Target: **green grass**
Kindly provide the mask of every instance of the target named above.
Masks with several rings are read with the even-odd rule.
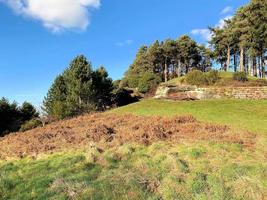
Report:
[[[161,116],[166,116],[185,115],[190,114],[194,116],[199,120],[207,122],[212,122],[216,123],[229,125],[235,128],[252,131],[254,132],[267,133],[267,100],[226,100],[184,101],[179,101],[156,100],[151,99],[147,100],[144,100],[137,103],[133,104],[110,111],[110,113],[126,114],[126,113],[130,114],[150,116],[154,115]]]
[[[168,143],[160,142],[147,147],[129,144],[107,150],[102,154],[98,153],[94,150],[90,149],[86,152],[74,152],[64,153],[47,156],[34,160],[27,158],[16,161],[5,162],[0,165],[0,199],[7,200],[28,200],[33,199],[37,200],[56,199],[107,199],[111,200],[124,199],[134,200],[151,199],[163,199],[170,200],[174,199],[195,200],[205,199],[220,200],[251,200],[255,200],[262,199],[267,193],[267,162],[263,162],[262,157],[258,157],[255,152],[249,152],[236,144],[220,144],[201,142],[189,144],[175,145]]]
[[[253,200],[264,199],[267,195],[267,160],[266,156],[267,134],[258,134],[255,145],[248,148],[236,143],[225,143],[206,141],[185,142],[177,144],[169,142],[156,142],[149,146],[144,146],[131,143],[104,149],[103,153],[99,152],[96,147],[88,147],[85,151],[73,152],[63,152],[51,155],[41,155],[36,159],[30,158],[8,161],[0,161],[0,200],[63,200],[67,199],[88,200],[100,200],[104,199],[111,200],[123,199],[136,200],[155,200],[159,199],[168,200]],[[256,101],[242,100],[219,100],[179,102],[151,99],[109,111],[108,113],[146,115],[170,116],[190,114],[203,121],[227,124],[235,128],[263,133],[267,133],[267,100]]]

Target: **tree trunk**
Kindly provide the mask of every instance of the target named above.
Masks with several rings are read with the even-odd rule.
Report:
[[[257,76],[260,77],[261,77],[261,64],[260,61],[261,63],[260,59],[261,60],[258,56],[257,61]]]
[[[243,46],[240,50],[240,64],[239,69],[240,71],[244,71],[244,49]]]
[[[262,61],[262,57],[260,54],[259,59],[259,70],[260,78],[264,78],[263,77],[262,71],[263,73],[262,67],[263,69]]]
[[[265,78],[265,67],[264,58],[264,54],[262,54],[261,57],[261,64],[262,74],[262,78]]]
[[[227,65],[226,70],[227,72],[230,68],[231,58],[231,50],[229,45],[228,44],[227,57]]]
[[[82,106],[82,100],[80,96],[78,98],[79,104],[79,108],[83,107]]]
[[[164,76],[165,82],[169,81],[168,80],[168,72],[167,59],[165,59],[165,63]]]
[[[237,67],[236,54],[234,54],[234,72],[238,71],[237,70]]]
[[[253,62],[252,60],[253,65],[252,63],[253,67],[253,76],[257,77],[257,64],[256,57],[253,57]]]
[[[181,62],[182,61],[178,60],[177,72],[176,72],[178,77],[182,76],[181,75]]]
[[[253,66],[252,59],[249,55],[248,60],[248,74],[252,76],[253,74],[253,69],[252,71]]]

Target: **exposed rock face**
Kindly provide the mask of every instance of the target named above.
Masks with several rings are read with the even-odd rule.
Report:
[[[158,87],[158,89],[154,98],[158,99],[162,99],[185,100],[192,100],[213,99],[267,99],[267,87],[215,87],[199,88],[195,86],[179,85],[163,85]]]

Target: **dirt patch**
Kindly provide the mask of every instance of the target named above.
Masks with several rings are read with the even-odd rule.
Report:
[[[145,117],[129,115],[93,114],[53,123],[42,128],[38,128],[22,133],[14,133],[0,139],[0,159],[6,159],[12,157],[22,157],[30,155],[37,155],[41,153],[50,153],[66,149],[84,148],[94,141],[104,147],[108,147],[131,142],[147,145],[157,141],[170,141],[176,143],[186,140],[187,141],[203,140],[223,142],[228,142],[241,144],[245,146],[250,146],[254,144],[254,135],[250,133],[237,133],[225,126],[204,123],[197,121],[193,116],[185,116],[169,118],[157,117]]]

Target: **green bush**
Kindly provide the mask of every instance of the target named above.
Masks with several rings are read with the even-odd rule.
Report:
[[[216,82],[220,80],[219,72],[215,70],[212,70],[208,72],[205,74],[206,83],[209,85],[212,85],[216,83]]]
[[[213,85],[220,80],[219,72],[215,70],[212,70],[206,73],[204,73],[201,71],[197,70],[193,70],[186,75],[185,80],[188,84],[193,85],[198,85],[196,86],[205,85]]]
[[[157,85],[162,81],[160,77],[157,75],[150,72],[147,72],[143,74],[142,77],[139,78],[138,87],[138,91],[142,93],[147,93],[151,89]]]
[[[186,77],[184,75],[183,77],[179,77],[181,78],[179,79],[181,84],[184,84],[186,81]]]
[[[51,110],[51,114],[54,118],[60,120],[58,119],[63,119],[71,115],[69,114],[71,113],[75,113],[75,108],[78,106],[74,105],[68,105],[64,102],[59,101],[55,101],[54,103],[53,101],[53,106]]]
[[[194,70],[190,72],[186,75],[186,82],[191,85],[195,85],[199,86],[202,85],[206,85],[206,78],[204,73],[198,70]]]
[[[247,74],[244,72],[235,72],[233,75],[233,80],[240,81],[240,82],[244,82],[248,81]]]
[[[127,83],[123,85],[126,86],[127,86],[131,88],[137,88],[138,86],[139,81],[139,77],[135,76],[132,76],[125,78],[124,82]]]
[[[42,124],[39,120],[35,119],[32,119],[26,122],[21,126],[20,131],[22,132],[33,129],[41,125]]]

